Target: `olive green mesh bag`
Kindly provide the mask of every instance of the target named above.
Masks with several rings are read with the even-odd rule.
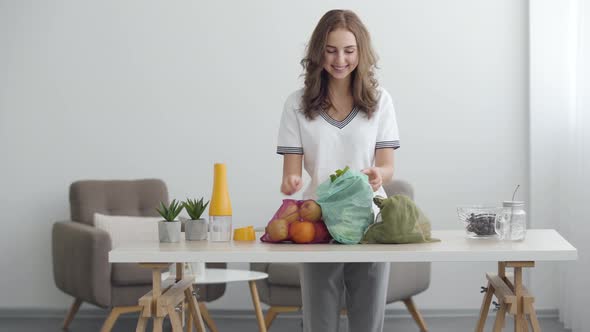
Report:
[[[363,237],[361,243],[402,244],[409,243],[435,242],[440,240],[431,238],[431,225],[428,219],[410,198],[404,195],[395,195],[388,198],[377,196],[374,199],[375,204],[379,207],[380,211],[377,222],[369,227]]]

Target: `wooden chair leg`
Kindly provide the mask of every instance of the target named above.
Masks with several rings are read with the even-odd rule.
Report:
[[[265,323],[267,330],[271,327],[270,326],[278,314],[279,313],[275,311],[273,307],[270,307],[265,316]]]
[[[266,328],[268,330],[270,326],[279,313],[282,313],[297,312],[301,310],[301,307],[291,306],[271,306],[267,312],[267,313],[264,319]]]
[[[69,326],[79,309],[83,301],[79,299],[76,298],[72,304],[63,322],[63,329],[68,329]]]
[[[140,311],[144,308],[140,306],[126,306],[124,307],[116,307],[112,308],[112,309],[104,323],[100,331],[101,332],[110,332],[112,329],[116,321],[121,314]]]
[[[118,308],[116,307],[111,310],[102,327],[100,331],[103,332],[110,332],[112,329],[116,321],[120,315],[121,314]]]
[[[200,302],[198,303],[200,311],[206,326],[208,327],[211,332],[218,332],[218,329],[215,323],[211,317],[207,308],[204,302]]]
[[[408,298],[403,300],[403,301],[406,306],[408,310],[411,314],[413,318],[416,322],[422,332],[427,332],[428,328],[425,322],[415,305],[412,298]]]

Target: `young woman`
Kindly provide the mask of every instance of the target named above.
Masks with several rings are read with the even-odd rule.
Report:
[[[399,137],[393,104],[390,95],[377,84],[374,73],[377,58],[371,46],[369,33],[355,13],[345,10],[333,10],[326,13],[320,20],[311,36],[306,55],[302,62],[305,73],[304,88],[290,95],[286,101],[280,125],[277,152],[284,156],[283,175],[281,192],[290,196],[302,188],[302,165],[311,177],[311,182],[304,192],[303,199],[316,199],[315,189],[336,170],[348,166],[368,175],[369,182],[376,194],[386,196],[381,183],[391,180],[393,173],[394,150],[399,147]],[[307,263],[302,265],[301,274],[304,322],[304,331],[329,332],[337,330],[341,303],[345,302],[348,313],[350,332],[367,332],[382,331],[389,270],[389,263]]]

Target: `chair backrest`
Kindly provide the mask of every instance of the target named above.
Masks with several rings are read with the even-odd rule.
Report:
[[[107,215],[146,216],[159,216],[155,209],[161,201],[168,205],[168,193],[166,185],[161,179],[140,179],[138,180],[87,180],[77,181],[71,184],[69,194],[70,204],[71,220],[91,225],[93,225],[93,217],[94,213],[99,213]]]
[[[402,194],[407,196],[413,199],[414,197],[414,191],[412,185],[402,180],[393,180],[383,185],[383,187],[388,197],[391,196],[398,194]]]

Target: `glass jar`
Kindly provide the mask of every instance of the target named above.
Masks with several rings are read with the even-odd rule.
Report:
[[[524,239],[526,232],[526,212],[524,209],[524,202],[520,201],[504,201],[502,211],[496,216],[495,225],[495,230],[496,232],[502,240],[510,240],[515,241]]]

